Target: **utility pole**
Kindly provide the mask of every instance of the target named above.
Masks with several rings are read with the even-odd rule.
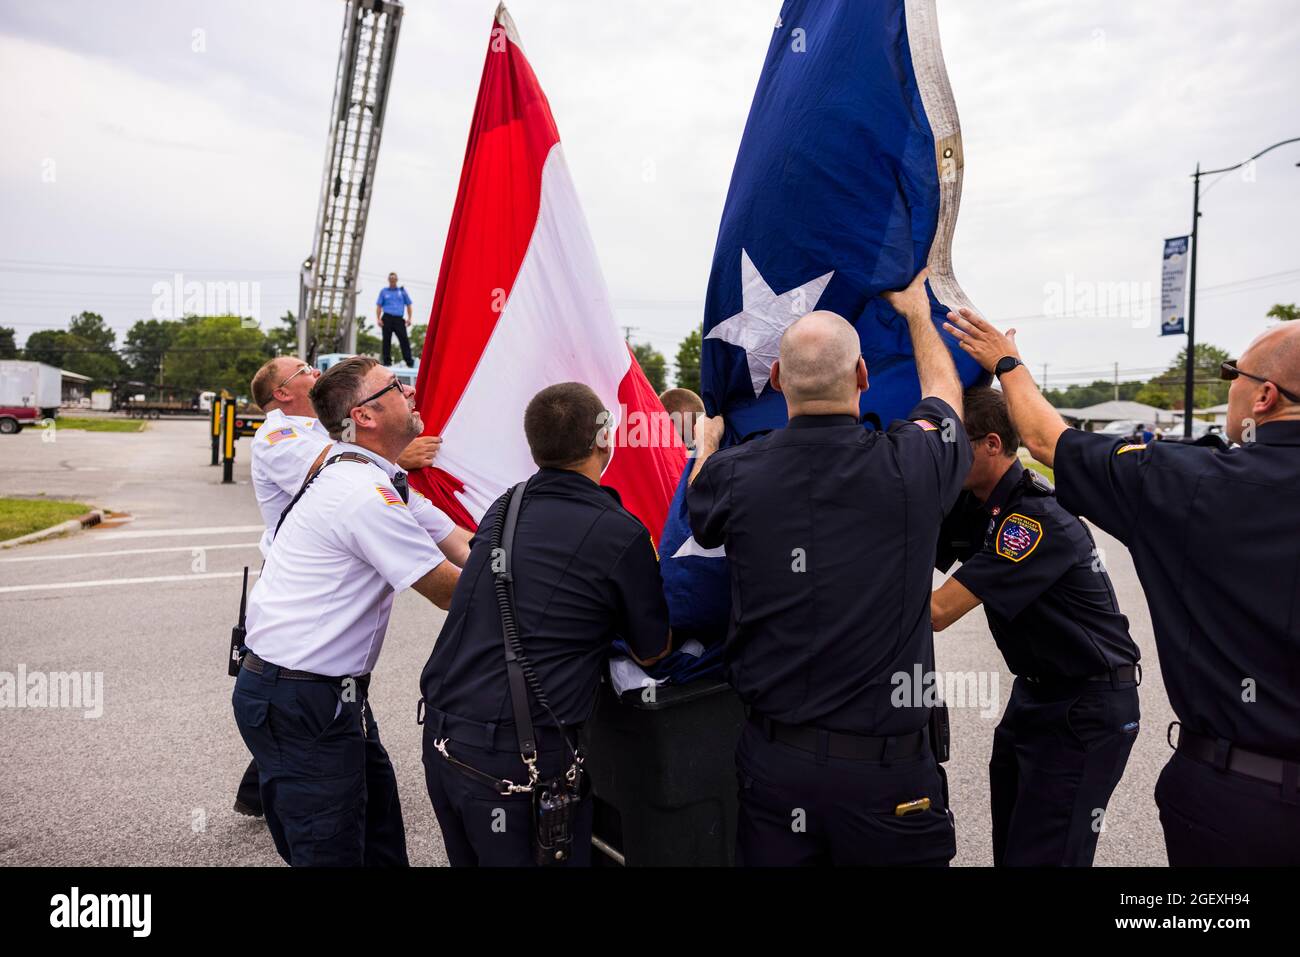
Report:
[[[625,333],[625,341],[630,344],[631,340],[631,334],[637,327],[629,325],[623,325],[623,329]]]
[[[1194,185],[1194,195],[1191,240],[1191,272],[1187,327],[1187,340],[1184,392],[1184,436],[1189,439],[1192,434],[1192,415],[1194,406],[1195,356],[1195,320],[1197,257],[1199,246],[1198,238],[1199,204],[1199,181],[1202,176],[1226,173],[1243,167],[1276,148],[1300,141],[1300,136],[1273,144],[1249,158],[1231,166],[1202,172],[1198,161],[1193,177]]]
[[[1118,368],[1118,364],[1117,360],[1114,364],[1114,398],[1117,402],[1119,399],[1119,391]]]

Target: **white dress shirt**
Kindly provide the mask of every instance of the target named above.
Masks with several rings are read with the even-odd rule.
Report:
[[[369,457],[375,464],[341,460],[323,468],[275,536],[262,572],[249,597],[246,645],[262,659],[285,668],[331,676],[364,675],[372,670],[383,642],[395,593],[409,587],[446,559],[395,490],[392,478],[401,470],[372,451],[340,441],[328,455],[349,451]]]
[[[264,558],[268,555],[274,531],[282,513],[303,483],[310,467],[324,446],[331,444],[330,436],[317,419],[285,414],[281,409],[274,409],[267,413],[265,421],[255,434],[251,446],[251,479],[266,529],[259,544]]]

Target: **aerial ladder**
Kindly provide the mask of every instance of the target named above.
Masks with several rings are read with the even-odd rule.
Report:
[[[345,13],[321,190],[311,254],[301,265],[297,330],[299,355],[310,363],[323,353],[356,351],[357,330],[355,325],[358,271],[403,10],[401,0],[345,0]]]

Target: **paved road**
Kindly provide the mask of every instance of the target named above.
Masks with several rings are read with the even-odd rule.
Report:
[[[279,864],[262,822],[234,815],[229,806],[248,757],[231,719],[224,655],[237,609],[239,570],[257,566],[260,519],[248,481],[247,443],[241,441],[233,486],[220,485],[220,469],[210,467],[206,423],[159,420],[137,435],[60,430],[51,442],[37,429],[0,438],[0,496],[45,494],[129,512],[132,522],[0,552],[0,671],[102,673],[102,716],[87,718],[83,709],[0,708],[0,864]],[[409,591],[397,598],[385,648],[372,685],[373,706],[399,777],[411,861],[422,866],[446,863],[423,784],[419,731],[414,721],[418,676],[444,618],[442,613]],[[1142,732],[1106,820],[1097,863],[1115,865],[1162,864],[1166,861],[1151,792],[1167,754],[1163,729],[1171,718],[1158,673],[1148,614],[1125,549],[1099,533],[1098,538],[1146,661]],[[938,669],[973,674],[994,697],[953,710],[953,759],[948,765],[961,865],[991,864],[986,766],[994,724],[1012,684],[980,614],[938,636]]]

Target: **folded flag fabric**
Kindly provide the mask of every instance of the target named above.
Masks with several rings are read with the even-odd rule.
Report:
[[[719,230],[705,305],[701,367],[702,396],[710,414],[723,414],[727,423],[724,446],[786,424],[785,400],[767,381],[783,331],[799,317],[818,308],[838,312],[857,328],[871,383],[860,403],[865,421],[880,427],[906,415],[921,397],[907,325],[879,295],[905,286],[927,265],[933,316],[937,325],[950,308],[970,305],[952,273],[950,247],[958,209],[964,159],[957,116],[943,61],[933,0],[787,0],[780,11],[741,142]],[[707,630],[725,633],[729,605],[724,556],[705,553],[688,534],[682,539],[685,482],[679,484],[661,543],[662,567],[673,620],[690,623],[696,637],[708,644]],[[983,373],[947,333],[941,332],[966,386],[985,380]]]

